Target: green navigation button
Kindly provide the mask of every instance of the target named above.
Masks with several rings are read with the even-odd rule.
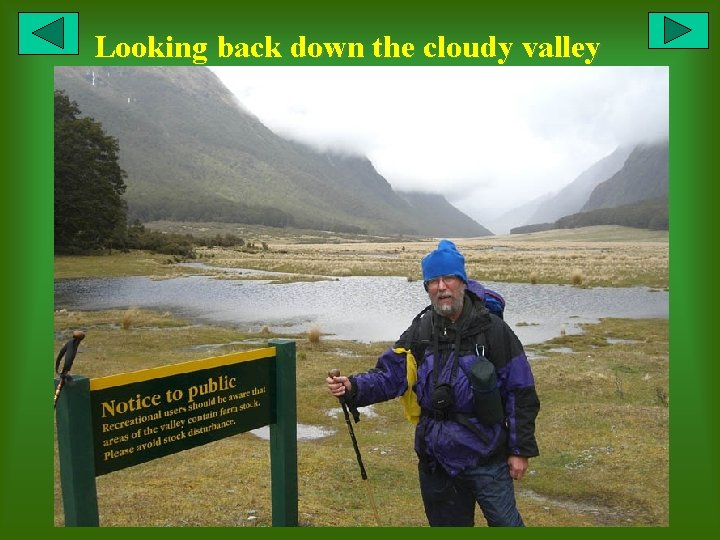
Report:
[[[658,49],[709,49],[709,12],[680,12],[666,13],[650,12],[648,22],[649,48]]]
[[[62,17],[32,32],[32,34],[64,50],[64,18]]]
[[[19,44],[18,53],[25,55],[74,55],[79,54],[78,48],[79,38],[79,13],[75,12],[60,13],[54,12],[19,12],[18,17]]]

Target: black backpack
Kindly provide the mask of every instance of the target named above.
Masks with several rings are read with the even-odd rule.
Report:
[[[463,342],[462,350],[474,349],[478,359],[468,371],[462,368],[473,389],[473,400],[474,416],[484,424],[491,425],[504,420],[504,409],[497,385],[495,366],[487,357],[488,348],[485,331],[481,331],[473,337],[473,343]],[[409,331],[398,344],[411,352],[419,365],[424,361],[426,348],[432,345],[433,335],[431,306],[427,306],[414,318]],[[470,415],[454,412],[442,412],[437,408],[452,407],[452,403],[444,403],[452,394],[452,388],[458,367],[457,362],[458,351],[456,351],[451,382],[438,385],[435,378],[432,399],[435,409],[431,411],[423,410],[422,414],[432,416],[437,419],[448,419],[462,424],[483,440],[487,437],[470,422]],[[505,302],[502,296],[470,281],[468,289],[481,303],[488,312],[502,318],[504,312]],[[484,297],[479,296],[478,292],[484,293]],[[471,283],[476,286],[470,288]]]

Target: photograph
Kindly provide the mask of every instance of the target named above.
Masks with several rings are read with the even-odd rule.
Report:
[[[362,67],[148,67],[62,66],[55,69],[55,325],[59,380],[70,371],[58,363],[72,351],[75,372],[88,378],[99,525],[108,526],[273,526],[273,482],[257,487],[274,458],[265,451],[275,392],[271,375],[234,356],[280,339],[294,342],[296,369],[296,417],[298,526],[331,526],[339,511],[351,526],[668,526],[669,428],[669,280],[668,159],[669,75],[667,67]],[[223,492],[254,494],[222,513],[210,495],[220,486]],[[62,451],[59,445],[55,493],[55,525],[63,526]],[[184,497],[149,501],[144,486],[150,481],[162,490],[185,484]],[[344,470],[334,478],[321,472],[329,459]]]

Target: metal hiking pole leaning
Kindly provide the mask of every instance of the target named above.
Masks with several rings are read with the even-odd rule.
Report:
[[[65,384],[66,380],[66,379],[65,375],[61,375],[54,394],[54,408],[56,408],[58,398]]]
[[[56,408],[58,398],[67,381],[72,381],[72,378],[69,374],[78,351],[80,344],[85,337],[85,333],[81,330],[75,330],[72,334],[72,339],[66,342],[60,350],[55,360],[55,372],[61,377],[55,390],[54,397],[54,408]],[[61,370],[60,368],[60,362],[65,359]]]
[[[340,402],[356,456],[358,464],[360,469],[361,477],[366,488],[367,494],[373,509],[377,525],[380,526],[380,521],[378,512],[372,492],[369,486],[366,482],[368,479],[366,470],[363,463],[362,458],[350,417],[351,411],[355,423],[359,422],[360,416],[356,408],[348,406],[345,395],[342,395],[337,397]],[[328,377],[336,377],[340,376],[340,370],[336,368],[328,372]]]

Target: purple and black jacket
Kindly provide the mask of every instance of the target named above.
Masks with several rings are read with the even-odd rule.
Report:
[[[466,293],[463,313],[455,323],[429,310],[414,321],[397,342],[380,356],[375,367],[367,372],[350,376],[352,387],[347,399],[353,406],[364,406],[402,396],[408,389],[408,350],[417,351],[417,377],[412,387],[422,411],[415,434],[415,450],[421,462],[432,469],[440,465],[452,476],[483,463],[506,459],[510,455],[533,457],[539,455],[535,434],[535,421],[540,406],[531,369],[519,339],[503,320],[488,311],[484,304],[484,287],[470,279]],[[473,414],[473,395],[468,373],[479,352],[478,341],[484,344],[484,354],[495,366],[498,385],[505,413],[504,419],[493,425],[482,424]],[[451,416],[443,418],[434,413],[431,397],[434,385],[442,383],[451,383],[454,401]],[[433,380],[433,370],[436,364],[436,354],[442,358],[437,381]],[[456,419],[461,415],[476,428],[470,428]],[[459,358],[455,352],[460,343]]]

